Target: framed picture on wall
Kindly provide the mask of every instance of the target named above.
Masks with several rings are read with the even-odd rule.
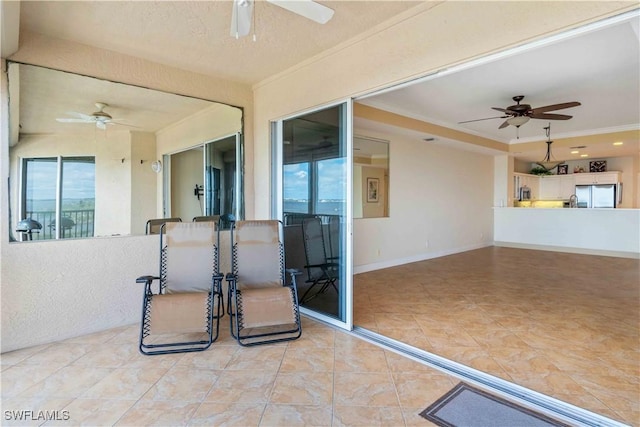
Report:
[[[367,178],[367,202],[377,203],[379,200],[379,178]]]
[[[559,175],[568,174],[568,165],[564,164],[565,165],[558,165],[557,168],[557,174]]]

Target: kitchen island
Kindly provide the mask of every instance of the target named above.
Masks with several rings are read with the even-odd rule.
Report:
[[[537,208],[498,207],[494,209],[494,245],[501,246],[560,251],[587,254],[614,256],[640,259],[640,209],[619,209]]]

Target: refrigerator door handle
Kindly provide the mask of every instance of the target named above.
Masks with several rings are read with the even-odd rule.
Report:
[[[622,203],[622,199],[623,185],[622,183],[618,183],[617,186],[617,190],[618,198],[617,205],[623,204]]]

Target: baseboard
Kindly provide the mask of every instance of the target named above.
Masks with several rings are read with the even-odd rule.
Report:
[[[423,253],[408,257],[384,261],[356,266],[353,269],[353,274],[358,274],[397,266],[432,259],[455,254],[477,249],[493,246],[493,242],[484,242],[479,244],[454,248],[442,251],[438,251]]]
[[[616,257],[623,258],[640,259],[640,253],[636,252],[613,251],[583,248],[556,246],[541,245],[496,241],[493,246],[523,249],[542,250],[547,251],[571,253],[587,255],[592,255]]]

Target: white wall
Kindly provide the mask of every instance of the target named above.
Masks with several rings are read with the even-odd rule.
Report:
[[[359,129],[357,134],[390,140],[390,162],[389,179],[390,214],[389,218],[366,218],[354,220],[354,269],[356,273],[440,256],[490,245],[493,239],[493,157],[485,155],[452,149],[437,144],[427,143],[420,139],[390,134],[375,134]]]

